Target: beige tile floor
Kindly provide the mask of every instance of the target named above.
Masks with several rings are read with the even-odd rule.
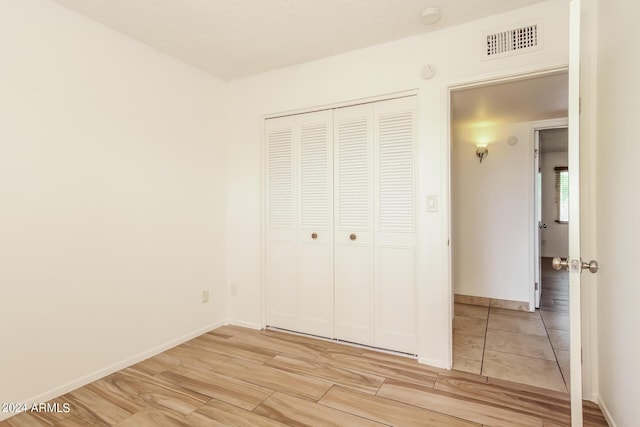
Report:
[[[565,274],[543,268],[543,291],[540,310],[533,312],[525,312],[456,303],[453,322],[453,350],[454,358],[453,369],[549,389],[562,392],[569,392],[569,325],[568,302],[568,279]]]

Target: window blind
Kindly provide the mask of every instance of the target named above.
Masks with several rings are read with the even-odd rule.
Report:
[[[555,167],[555,198],[557,210],[556,221],[562,223],[569,221],[569,185],[568,178],[569,180],[568,167]]]

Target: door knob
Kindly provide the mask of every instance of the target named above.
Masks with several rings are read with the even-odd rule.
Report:
[[[547,224],[545,223],[539,223],[539,228],[541,229],[545,229],[547,228]]]
[[[314,240],[316,240],[318,236],[319,235],[315,232],[314,231],[311,235],[311,238]]]
[[[554,257],[552,261],[552,266],[554,270],[559,270],[563,268],[563,267],[570,271],[569,259],[562,260],[560,257]],[[599,270],[599,266],[596,260],[592,260],[588,263],[581,260],[580,265],[582,270],[588,269],[591,273],[595,273]],[[574,267],[574,271],[577,271],[578,267],[577,259],[572,262]]]
[[[559,257],[554,257],[552,261],[552,266],[554,270],[560,270],[565,267],[568,272],[569,270],[569,263],[568,258],[564,260],[563,260]]]
[[[598,261],[592,260],[588,263],[586,262],[582,262],[582,259],[581,262],[581,266],[583,270],[588,269],[591,273],[595,273],[599,270],[599,266],[597,262]]]
[[[349,237],[351,239],[349,240],[355,241],[357,237],[355,233],[351,233]]]

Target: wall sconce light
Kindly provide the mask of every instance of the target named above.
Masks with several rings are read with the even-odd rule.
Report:
[[[476,149],[476,155],[479,159],[479,162],[482,163],[482,161],[488,154],[488,149],[486,145],[478,145]]]

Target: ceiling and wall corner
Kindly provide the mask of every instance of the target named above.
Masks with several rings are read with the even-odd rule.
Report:
[[[85,16],[226,80],[230,80],[326,57],[464,23],[544,1],[538,0],[378,0],[374,2],[366,0],[334,1],[318,0],[182,0],[52,0]],[[436,6],[440,11],[441,19],[434,25],[424,26],[421,14],[425,8]]]

